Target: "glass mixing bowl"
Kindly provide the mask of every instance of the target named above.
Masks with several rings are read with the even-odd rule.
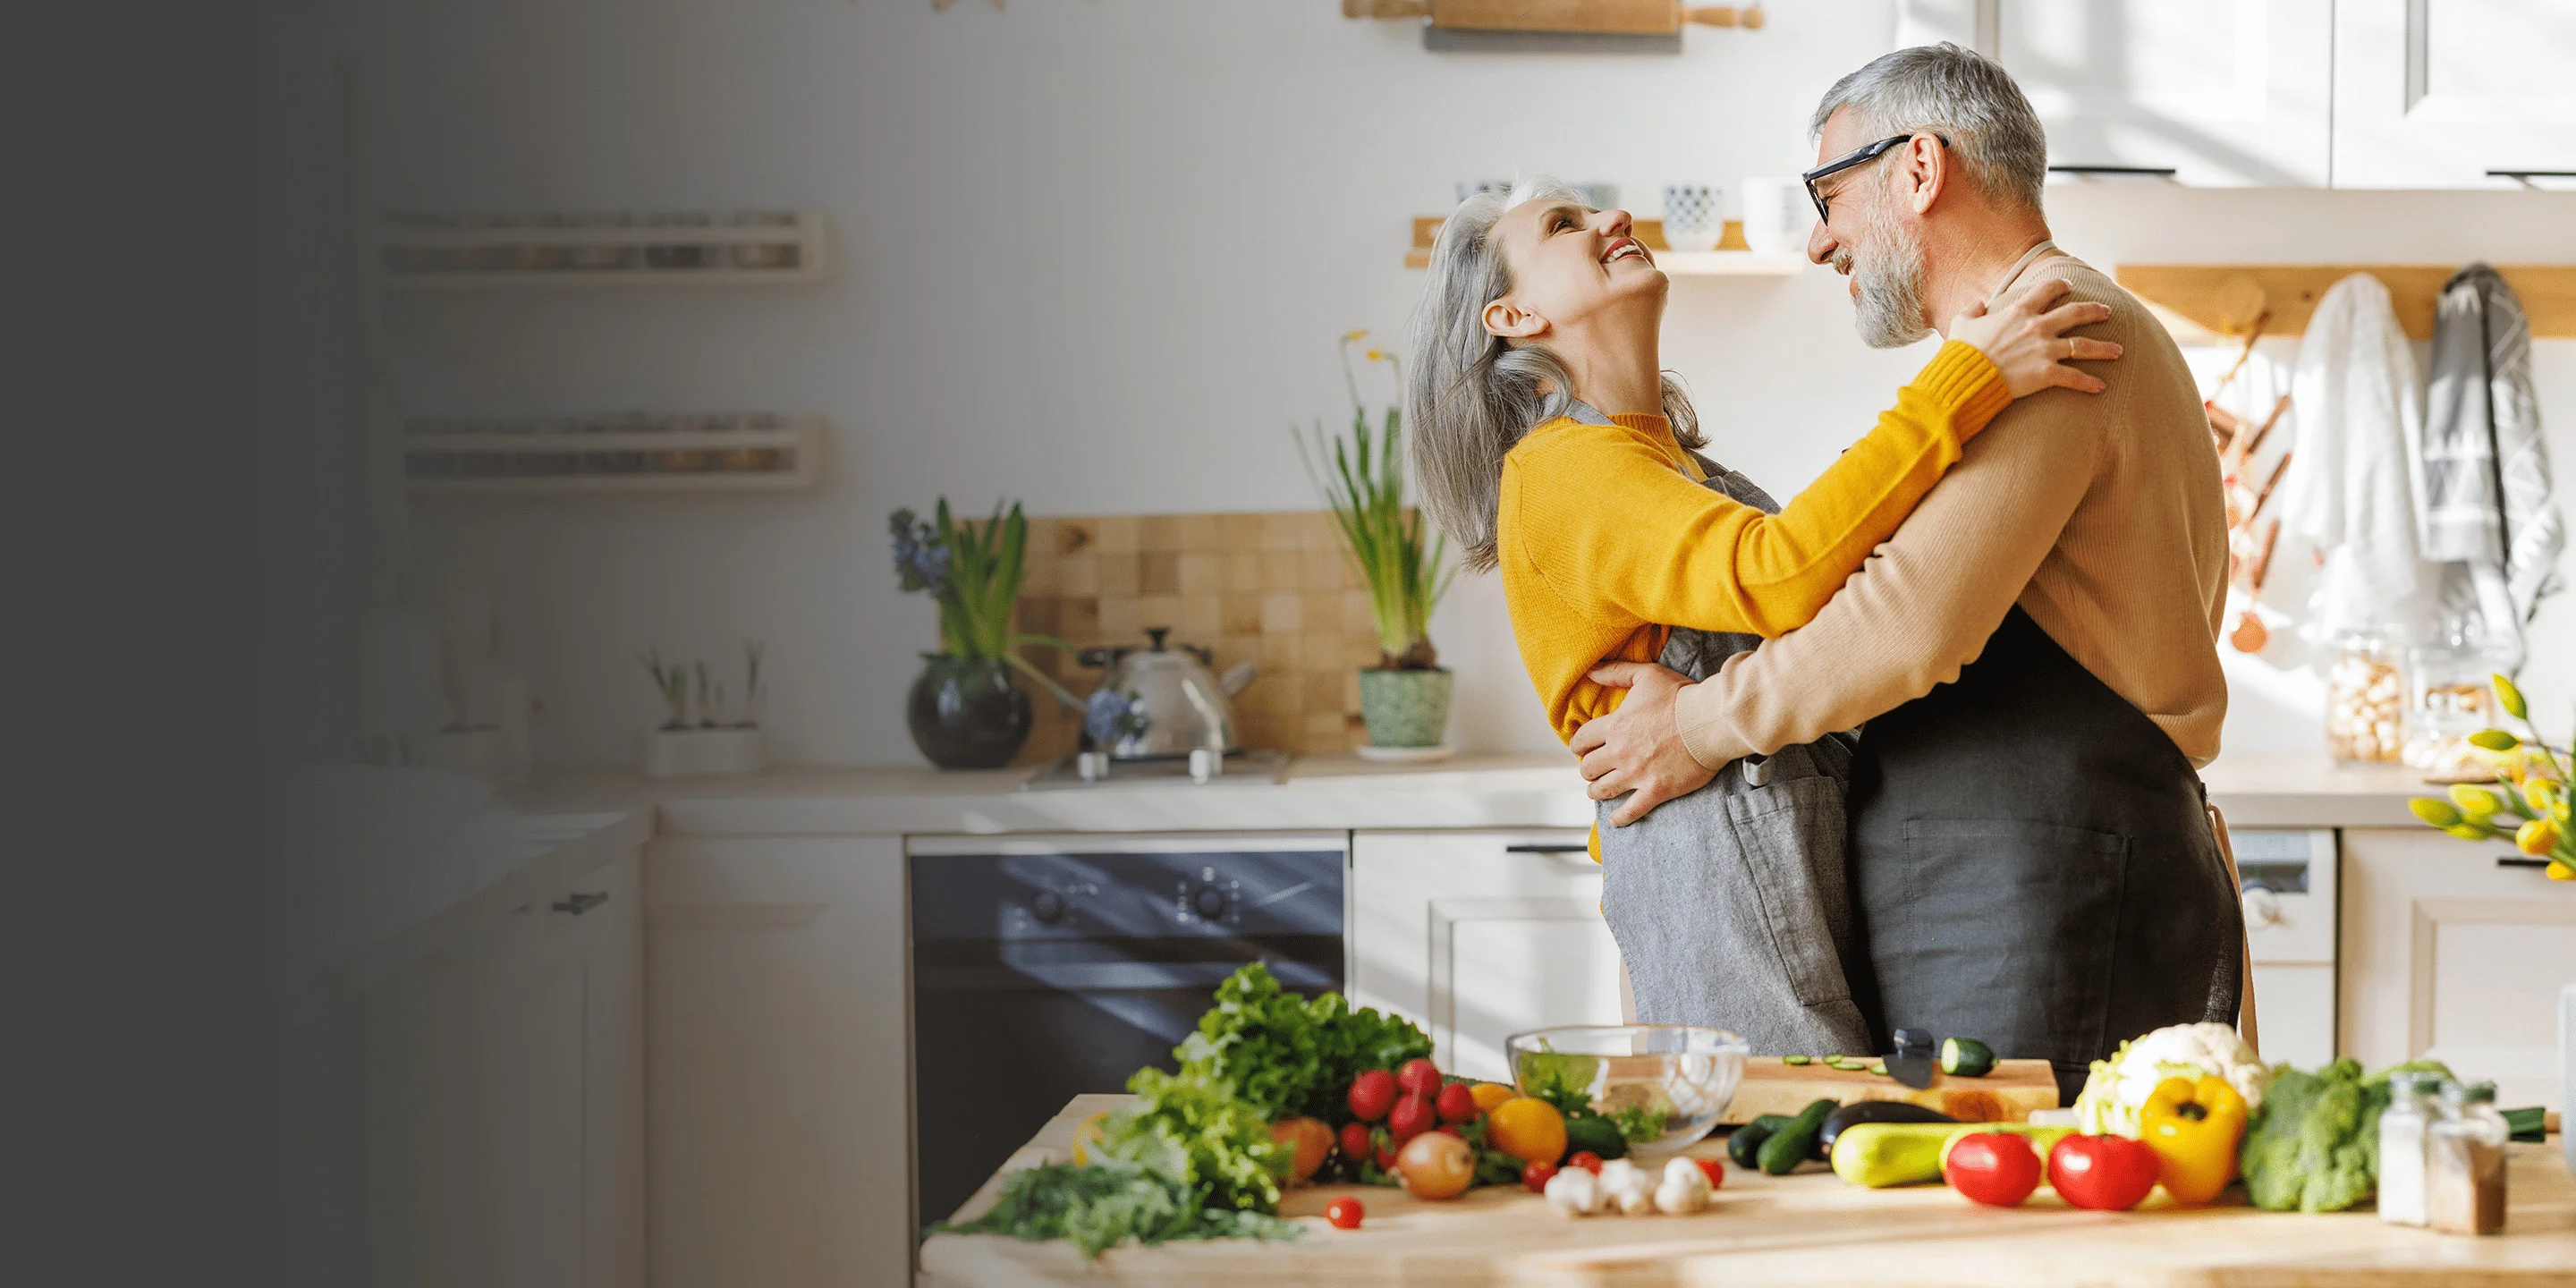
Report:
[[[1749,1047],[1743,1038],[1727,1030],[1683,1025],[1563,1025],[1509,1036],[1505,1051],[1517,1089],[1524,1095],[1561,1099],[1570,1092],[1588,1097],[1591,1108],[1622,1123],[1633,1153],[1650,1159],[1673,1154],[1701,1140],[1723,1115],[1742,1074]]]

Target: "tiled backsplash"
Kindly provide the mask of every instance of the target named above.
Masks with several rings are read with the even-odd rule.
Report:
[[[1233,700],[1241,740],[1247,748],[1310,752],[1347,750],[1364,742],[1356,671],[1380,658],[1364,581],[1341,547],[1329,512],[1032,518],[1018,629],[1060,637],[1077,646],[1146,644],[1146,627],[1170,627],[1169,642],[1213,648],[1217,672],[1251,660],[1261,674]],[[1038,724],[1020,761],[1046,761],[1075,750],[1078,719],[1052,700],[1041,700]],[[1079,696],[1088,695],[1101,674],[1047,648],[1025,653]]]

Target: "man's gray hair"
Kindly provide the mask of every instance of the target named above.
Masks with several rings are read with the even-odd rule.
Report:
[[[1897,134],[1929,131],[1946,136],[1972,183],[1991,196],[2017,199],[2039,211],[2047,166],[2046,138],[2037,114],[2010,75],[1994,61],[1953,43],[1906,48],[1881,56],[1835,83],[1820,101],[1810,122],[1810,138],[1819,138],[1834,112],[1849,107],[1862,128],[1853,136],[1863,144]]]

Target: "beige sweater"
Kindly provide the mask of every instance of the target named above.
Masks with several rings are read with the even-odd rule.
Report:
[[[1856,726],[1955,679],[2016,602],[2072,657],[2153,720],[2198,767],[2216,757],[2227,692],[2216,650],[2228,572],[2220,467],[2194,379],[2163,325],[2108,276],[2069,257],[2042,258],[1996,289],[1996,296],[2035,273],[2065,277],[2073,299],[2108,303],[2114,317],[2084,332],[2125,346],[2118,362],[2083,364],[2111,386],[2100,396],[2055,388],[2021,400],[2000,414],[1890,540],[1881,544],[1809,625],[1728,660],[1716,676],[1683,690],[1676,703],[1680,735],[1695,760],[1710,768]]]

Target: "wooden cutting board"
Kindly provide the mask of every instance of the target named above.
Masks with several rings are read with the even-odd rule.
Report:
[[[1763,1114],[1795,1114],[1816,1099],[1902,1101],[1922,1105],[1967,1122],[2021,1122],[2033,1111],[2059,1107],[2057,1085],[2049,1062],[2039,1059],[2001,1060],[1987,1076],[1971,1078],[1934,1073],[1931,1087],[1917,1091],[1890,1077],[1862,1071],[1838,1070],[1819,1063],[1788,1067],[1777,1057],[1751,1057],[1721,1123],[1741,1124]]]

